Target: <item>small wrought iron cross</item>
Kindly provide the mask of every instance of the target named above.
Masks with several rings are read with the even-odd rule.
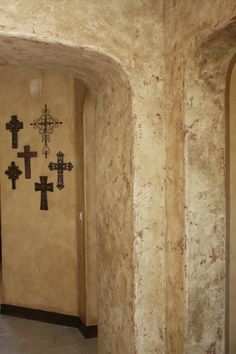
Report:
[[[49,153],[50,155],[50,151],[48,143],[50,142],[50,136],[53,132],[54,128],[57,128],[62,122],[57,119],[52,117],[49,110],[48,109],[46,104],[45,107],[42,111],[42,115],[38,118],[33,121],[33,123],[30,123],[34,128],[39,130],[39,134],[43,137],[41,139],[43,143],[44,141],[44,146],[42,152],[45,155],[46,159]]]
[[[22,158],[24,158],[25,170],[25,177],[26,179],[30,179],[31,177],[31,158],[36,157],[37,157],[37,152],[35,151],[30,152],[30,147],[29,145],[25,145],[24,148],[24,152],[19,152],[17,153],[17,157]]]
[[[6,175],[8,175],[8,178],[12,180],[12,189],[15,190],[16,188],[16,181],[22,173],[22,172],[15,163],[16,162],[12,161],[10,166],[8,166],[8,168],[5,172]]]
[[[48,210],[48,203],[47,192],[53,192],[53,183],[47,183],[48,176],[40,176],[40,182],[42,183],[35,183],[35,191],[40,191],[41,193],[41,198],[40,209],[43,210]]]
[[[11,119],[7,124],[6,122],[6,129],[10,131],[12,134],[12,148],[18,148],[18,133],[20,129],[23,129],[23,122],[20,122],[17,117],[17,115],[13,115],[12,114]]]
[[[57,170],[58,175],[57,180],[57,187],[60,191],[61,190],[64,188],[64,170],[71,171],[73,167],[72,163],[71,162],[65,163],[64,160],[64,153],[60,151],[57,155],[57,163],[50,162],[48,166],[51,171],[56,170]]]

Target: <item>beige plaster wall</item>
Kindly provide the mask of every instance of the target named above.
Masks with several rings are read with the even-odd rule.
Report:
[[[62,1],[12,1],[0,0],[0,8],[2,15],[1,28],[0,51],[1,63],[28,62],[42,67],[55,68],[70,72],[86,81],[96,101],[97,125],[97,218],[99,286],[99,353],[159,353],[223,354],[225,350],[225,242],[226,238],[225,185],[225,137],[224,96],[226,72],[233,50],[234,28],[228,34],[219,32],[235,21],[236,9],[234,0],[187,1],[183,0],[160,1],[148,0],[133,2],[125,0],[114,2],[102,0],[96,3],[82,0]],[[204,51],[201,46],[208,40]],[[163,2],[164,6],[164,27],[163,22]]]
[[[230,242],[229,265],[230,272],[229,279],[230,284],[229,289],[229,323],[230,321],[229,330],[229,353],[231,354],[235,353],[236,349],[236,338],[235,334],[236,322],[236,236],[235,238],[236,232],[236,138],[235,140],[236,134],[236,66],[234,66],[231,77],[230,86],[230,137],[230,180],[229,193],[230,207],[230,228],[229,233],[230,237],[229,244]]]
[[[1,192],[2,216],[3,260],[3,299],[4,303],[27,307],[77,315],[79,314],[78,239],[78,226],[76,222],[77,205],[76,190],[76,176],[82,167],[76,148],[75,142],[78,137],[75,128],[75,96],[74,77],[29,67],[3,65],[0,69],[0,120],[1,159],[0,163],[1,175]],[[51,137],[50,148],[51,152],[46,160],[42,153],[43,144],[37,130],[30,126],[33,119],[38,117],[46,103],[53,116],[63,121],[63,125],[56,129]],[[64,179],[65,188],[61,191],[56,188],[57,180],[57,173],[48,170],[49,161],[56,161],[56,154],[61,150],[65,153],[65,161],[71,161],[75,168],[70,172],[64,172]],[[40,193],[34,191],[34,184],[43,175],[48,176],[48,182],[54,182],[54,193],[48,193],[49,211],[40,211]],[[17,114],[19,118],[24,124],[24,129],[19,132],[19,149],[11,149],[11,136],[5,127],[12,114]],[[29,144],[32,151],[38,151],[38,157],[31,160],[32,174],[31,179],[24,179],[24,165],[23,160],[16,157],[17,151],[23,151],[23,146]],[[16,190],[11,190],[11,183],[4,173],[11,161],[15,161],[23,173],[16,184]],[[31,79],[41,79],[41,91],[36,94],[30,92]]]
[[[81,81],[75,79],[75,93],[76,129],[77,134],[76,147],[78,155],[78,159],[80,168],[77,171],[77,206],[78,210],[77,215],[78,239],[79,246],[78,251],[79,260],[78,258],[79,267],[78,272],[80,288],[79,291],[79,297],[80,319],[87,325],[92,325],[97,324],[97,249],[96,226],[96,121],[94,101],[90,92]]]
[[[96,104],[97,130],[96,141],[97,163],[96,167],[97,211],[98,262],[99,334],[99,354],[112,353],[116,354],[133,353],[153,353],[166,351],[166,305],[165,248],[165,136],[164,85],[165,78],[163,12],[163,1],[145,0],[132,2],[125,0],[114,2],[103,0],[93,2],[81,0],[64,1],[44,0],[39,4],[33,1],[14,1],[10,4],[5,0],[0,0],[0,10],[2,14],[1,34],[8,36],[0,39],[0,63],[27,63],[44,68],[62,70],[84,80],[91,91]]]
[[[167,130],[167,210],[167,237],[169,246],[167,258],[168,274],[167,305],[167,352],[196,354],[211,353],[226,353],[225,341],[227,336],[225,331],[226,319],[226,196],[225,188],[226,183],[226,131],[225,100],[226,80],[229,64],[235,50],[234,40],[236,7],[234,1],[188,1],[165,1],[164,12],[164,20],[166,32],[166,52],[167,74],[166,86]]]
[[[84,179],[85,201],[84,215],[85,229],[84,238],[85,236],[85,254],[86,258],[85,267],[85,283],[86,295],[85,297],[86,317],[85,321],[87,325],[93,325],[97,323],[97,279],[98,275],[97,262],[97,246],[96,223],[96,119],[95,104],[91,94],[87,89],[84,104],[83,114],[84,128],[84,147],[85,175]]]

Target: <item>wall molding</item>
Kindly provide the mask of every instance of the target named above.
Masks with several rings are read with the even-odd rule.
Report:
[[[76,316],[57,313],[46,311],[28,308],[5,304],[1,304],[1,308],[0,313],[4,315],[27,319],[43,322],[72,327],[80,329],[79,330],[85,338],[93,338],[97,337],[97,325],[87,326],[82,322],[80,318]]]

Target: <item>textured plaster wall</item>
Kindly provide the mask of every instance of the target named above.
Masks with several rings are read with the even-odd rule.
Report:
[[[230,152],[230,183],[229,188],[230,210],[230,218],[229,241],[230,248],[229,257],[229,280],[230,284],[229,289],[229,337],[230,337],[229,344],[229,354],[233,354],[235,352],[236,346],[235,330],[236,322],[236,255],[236,214],[236,171],[236,120],[236,66],[234,66],[231,77],[230,86],[230,117],[229,115],[230,122],[229,126]]]
[[[225,94],[227,73],[231,58],[234,54],[235,22],[236,8],[235,1],[165,1],[164,12],[164,22],[167,36],[166,49],[167,76],[166,87],[167,161],[167,265],[168,269],[167,296],[167,353],[215,354],[226,353],[225,342],[227,338],[225,327],[227,322],[226,311],[226,197],[225,189],[226,175],[226,137]]]
[[[77,155],[75,142],[77,138],[75,130],[75,99],[74,78],[69,75],[64,75],[28,67],[4,65],[0,69],[0,107],[1,127],[0,131],[1,147],[1,191],[2,219],[3,257],[3,299],[4,303],[27,307],[77,315],[79,314],[78,291],[79,287],[78,268],[78,230],[76,222],[77,205],[76,190],[76,170],[80,168],[80,162]],[[56,129],[51,137],[50,148],[51,152],[47,159],[42,155],[43,144],[37,130],[30,126],[31,121],[40,116],[45,103],[49,106],[51,115],[63,121],[63,125]],[[65,155],[65,162],[70,161],[74,164],[74,170],[64,173],[64,181],[65,187],[61,192],[56,188],[57,180],[57,173],[48,169],[48,165],[50,161],[56,162],[56,155],[61,149]],[[34,192],[34,183],[39,181],[39,176],[48,176],[48,182],[54,182],[54,193],[48,193],[49,211],[40,211],[40,192]],[[24,129],[19,132],[19,149],[11,149],[11,134],[5,129],[5,125],[13,114],[17,114],[19,118],[24,124]],[[23,159],[17,158],[16,153],[23,150],[23,145],[30,145],[31,151],[38,151],[38,157],[31,159],[31,179],[25,179]],[[16,183],[16,190],[12,190],[11,182],[4,173],[11,161],[15,161],[22,172],[20,178]],[[36,78],[41,81],[41,89],[35,93],[31,91],[31,80]]]
[[[162,16],[162,1],[149,0],[133,2],[125,0],[114,2],[107,1],[91,2],[82,0],[62,1],[42,1],[38,3],[29,0],[8,2],[0,0],[1,20],[1,33],[6,37],[1,37],[1,63],[10,62],[28,62],[32,65],[69,72],[84,80],[94,97],[96,104],[97,130],[96,142],[97,162],[97,178],[96,182],[97,196],[98,273],[99,329],[99,353],[113,353],[117,354],[165,352],[165,262],[164,251],[165,229],[165,129],[163,84],[165,79],[164,64],[164,44]],[[24,37],[26,40],[19,40],[12,37]],[[45,45],[36,41],[49,42]]]
[[[164,2],[164,27],[162,1],[146,0],[133,2],[126,0],[115,2],[103,0],[95,3],[83,0],[62,1],[14,1],[9,4],[6,0],[0,0],[1,20],[0,63],[23,63],[65,71],[84,80],[92,93],[96,106],[97,129],[96,142],[97,161],[96,170],[98,258],[98,283],[99,353],[106,354],[136,353],[221,354],[225,353],[225,263],[226,223],[225,192],[225,87],[227,69],[234,51],[236,5],[234,0],[218,0],[200,1],[172,0]],[[21,41],[15,37],[25,37]]]
[[[146,0],[133,2],[126,0],[115,2],[103,0],[95,3],[83,0],[62,1],[14,1],[9,4],[6,0],[0,0],[1,20],[0,63],[24,63],[69,72],[85,81],[93,96],[96,107],[97,128],[96,141],[96,193],[97,201],[99,353],[135,353],[221,354],[225,353],[225,301],[226,275],[225,258],[226,254],[225,145],[225,87],[227,70],[234,51],[236,9],[235,0],[218,0],[200,1],[172,0],[164,2],[164,27],[162,1]],[[25,37],[21,41],[15,37]]]

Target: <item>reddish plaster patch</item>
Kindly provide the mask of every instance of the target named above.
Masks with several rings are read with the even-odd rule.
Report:
[[[216,342],[213,342],[205,352],[207,353],[205,354],[216,354]]]
[[[198,136],[194,133],[191,133],[189,137],[190,139],[191,140],[196,141],[197,137]]]
[[[216,261],[219,257],[220,256],[215,253],[215,249],[213,248],[212,248],[212,253],[209,257],[211,261],[210,261],[212,264],[216,262]]]
[[[201,65],[203,65],[207,63],[208,61],[208,59],[207,58],[203,58],[201,61]]]
[[[185,248],[186,250],[186,245],[184,237],[182,237],[178,240],[177,244],[178,242],[178,246],[180,250],[181,255],[185,254],[184,253]]]
[[[158,76],[153,74],[152,77],[153,78],[157,80],[155,81],[161,81],[162,79]]]
[[[143,234],[144,232],[145,231],[141,230],[137,232],[137,235],[141,238],[143,238]]]

